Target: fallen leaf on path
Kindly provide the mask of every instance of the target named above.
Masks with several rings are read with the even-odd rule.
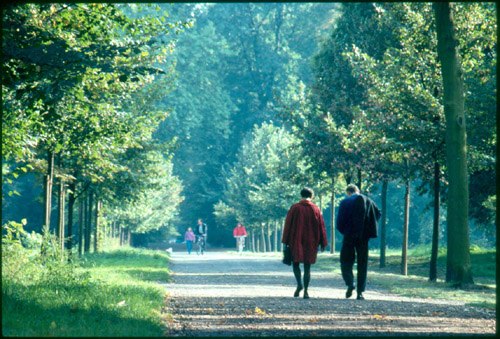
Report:
[[[266,313],[265,311],[260,309],[261,308],[255,307],[255,313],[258,314],[265,315]]]
[[[317,319],[315,318],[313,318],[309,320],[309,323],[316,323],[317,321]]]
[[[433,311],[432,316],[438,316],[442,315],[442,313],[434,312]]]
[[[248,315],[252,314],[252,311],[247,309],[246,312]]]
[[[224,322],[221,320],[217,322],[219,323],[217,324],[222,324]]]

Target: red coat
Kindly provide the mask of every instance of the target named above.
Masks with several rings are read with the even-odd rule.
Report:
[[[324,219],[318,207],[308,200],[303,200],[291,206],[288,212],[285,223],[283,234],[282,243],[286,243],[289,236],[290,237],[288,242],[292,251],[293,262],[298,262],[315,264],[319,245],[323,248],[328,245]]]
[[[236,226],[236,227],[233,231],[233,236],[246,236],[247,234],[245,229],[242,225],[241,227]]]

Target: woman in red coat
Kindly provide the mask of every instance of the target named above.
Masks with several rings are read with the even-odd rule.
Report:
[[[303,200],[293,205],[288,212],[285,223],[283,234],[282,243],[289,244],[292,253],[293,269],[294,274],[297,281],[297,287],[293,297],[298,297],[302,289],[304,289],[304,298],[309,299],[308,288],[310,280],[310,265],[316,263],[317,251],[320,244],[322,252],[328,244],[324,220],[320,210],[316,205],[311,202],[314,195],[313,190],[307,187],[302,189],[301,196]],[[298,263],[303,263],[304,267],[304,284],[301,283],[301,271]]]

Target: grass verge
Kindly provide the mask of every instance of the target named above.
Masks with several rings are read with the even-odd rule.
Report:
[[[468,305],[484,307],[491,309],[496,309],[496,250],[473,247],[471,251],[471,264],[475,284],[468,288],[457,288],[444,281],[446,265],[446,252],[442,249],[438,256],[438,280],[431,283],[428,278],[429,272],[430,247],[418,246],[408,251],[407,276],[401,275],[401,252],[396,250],[387,250],[386,255],[386,267],[380,269],[379,251],[371,251],[369,258],[367,283],[371,283],[403,296],[463,301]],[[339,253],[335,254],[322,254],[318,256],[317,266],[322,269],[326,269],[340,275]],[[355,264],[354,273],[356,268]]]
[[[82,337],[121,336],[131,337],[136,336],[143,337],[162,336],[169,316],[161,312],[166,292],[156,281],[168,281],[169,277],[168,265],[169,259],[166,253],[157,251],[123,248],[107,252],[87,255],[82,263],[71,267],[67,264],[58,268],[51,268],[38,262],[34,256],[26,252],[16,271],[16,266],[2,264],[2,331],[4,336],[28,336],[43,337],[47,336]]]

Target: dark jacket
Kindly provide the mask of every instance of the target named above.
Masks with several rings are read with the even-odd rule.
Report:
[[[342,201],[339,207],[339,215],[337,219],[337,228],[341,234],[348,234],[354,237],[363,239],[376,238],[378,235],[378,220],[380,219],[381,213],[377,206],[371,199],[364,195],[360,194],[356,194]]]

